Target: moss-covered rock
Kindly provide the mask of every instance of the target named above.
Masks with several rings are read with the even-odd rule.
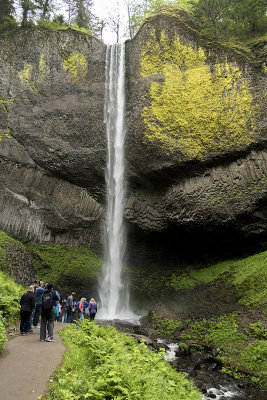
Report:
[[[51,244],[50,245],[40,244],[28,244],[27,246],[32,255],[36,277],[46,282],[52,282],[54,286],[63,295],[70,295],[71,292],[75,291],[78,296],[84,295],[87,297],[91,297],[95,296],[97,281],[100,275],[102,262],[100,256],[94,251],[84,247],[72,247],[65,245],[59,246]]]
[[[32,257],[26,247],[19,241],[14,239],[1,230],[0,232],[0,270],[10,275],[16,282],[24,285],[28,285],[33,283],[34,277],[34,273]]]

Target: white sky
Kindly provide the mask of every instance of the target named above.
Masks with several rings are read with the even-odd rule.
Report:
[[[93,6],[92,11],[94,15],[98,16],[99,18],[108,19],[111,14],[114,14],[114,10],[119,9],[121,17],[122,26],[121,31],[121,36],[124,32],[126,23],[127,15],[125,3],[125,0],[93,0]],[[105,28],[103,32],[103,38],[104,42],[109,44],[116,42],[116,34],[112,31],[107,28]]]

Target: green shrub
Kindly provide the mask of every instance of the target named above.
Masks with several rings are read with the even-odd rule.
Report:
[[[260,321],[258,321],[258,322],[250,324],[249,327],[252,332],[253,332],[254,336],[258,339],[267,339],[267,328],[266,330]]]
[[[15,283],[12,278],[0,271],[0,351],[2,351],[3,345],[6,340],[6,331],[5,327],[10,324],[15,322],[19,317],[19,312],[20,308],[19,301],[22,295],[25,291],[23,287]]]
[[[162,317],[158,315],[154,312],[152,312],[152,319],[153,327],[156,331],[156,332],[160,334],[173,335],[175,331],[177,328],[182,326],[182,322],[180,321],[175,320]]]
[[[200,394],[193,384],[182,375],[176,372],[164,359],[165,352],[156,353],[149,350],[143,342],[138,346],[136,340],[127,335],[117,332],[112,326],[99,326],[94,322],[85,321],[80,326],[72,325],[67,327],[61,333],[69,352],[65,354],[65,361],[60,368],[48,395],[48,399],[53,400],[111,399],[152,400],[158,399],[165,400],[199,400]]]
[[[239,359],[239,363],[246,368],[254,373],[259,374],[261,378],[267,378],[267,342],[263,340],[256,340],[244,349],[241,353]]]

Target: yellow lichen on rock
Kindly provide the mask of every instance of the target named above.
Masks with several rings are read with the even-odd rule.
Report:
[[[63,64],[64,69],[66,70],[71,77],[71,78],[74,82],[79,83],[83,82],[85,77],[86,77],[87,71],[87,61],[84,55],[78,52],[71,53],[67,60],[64,61]]]
[[[244,148],[254,141],[254,126],[253,119],[255,110],[252,104],[253,98],[247,83],[238,67],[234,64],[227,63],[215,65],[212,70],[205,62],[206,58],[203,49],[195,49],[191,46],[183,43],[177,38],[170,41],[163,32],[158,42],[153,34],[142,50],[141,59],[141,75],[147,76],[162,72],[165,79],[163,83],[155,82],[151,83],[148,95],[150,104],[143,109],[143,118],[146,126],[145,138],[153,143],[159,143],[167,153],[178,151],[182,158],[195,158],[205,160],[210,152],[218,154],[231,149],[239,150]]]
[[[39,81],[42,82],[49,73],[49,68],[46,64],[45,61],[44,54],[42,54],[40,55],[39,68]]]
[[[30,88],[32,91],[37,92],[38,92],[38,90],[35,85],[33,81],[31,79],[31,74],[33,67],[33,65],[26,63],[24,64],[24,68],[21,72],[20,70],[19,76],[22,83],[26,83]]]

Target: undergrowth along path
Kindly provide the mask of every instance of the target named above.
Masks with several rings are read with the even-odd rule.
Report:
[[[66,348],[57,332],[64,328],[65,324],[57,323],[54,328],[54,336],[57,342],[40,342],[40,329],[35,329],[33,333],[26,336],[20,336],[8,341],[0,358],[0,369],[1,373],[0,386],[0,398],[7,400],[35,400],[46,392],[49,383],[50,377],[56,370],[59,365],[62,361]]]

